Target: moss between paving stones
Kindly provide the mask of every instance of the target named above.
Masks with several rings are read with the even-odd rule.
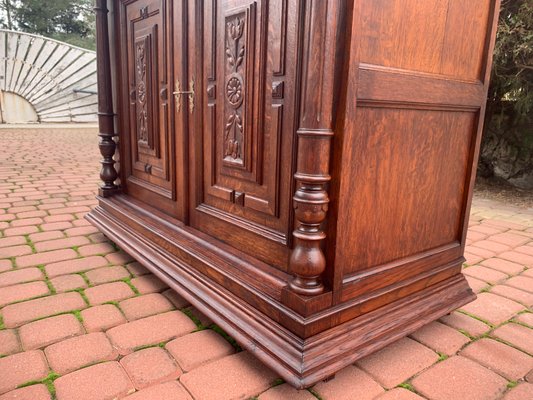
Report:
[[[60,375],[52,371],[48,374],[48,376],[41,380],[35,381],[30,381],[20,385],[16,388],[21,388],[30,386],[38,384],[44,384],[47,388],[50,393],[53,400],[57,399],[56,398],[56,391],[54,386],[53,383],[56,379],[60,377]]]
[[[229,335],[221,328],[218,325],[214,324],[208,329],[211,329],[222,336],[222,337],[232,345],[236,351],[237,352],[241,352],[242,350],[241,346],[240,346],[234,338]]]

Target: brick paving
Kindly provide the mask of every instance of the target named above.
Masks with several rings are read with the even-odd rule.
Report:
[[[122,398],[133,400],[221,400],[240,399],[349,400],[484,399],[525,400],[533,397],[533,209],[519,208],[479,198],[474,199],[467,242],[465,272],[478,297],[474,302],[342,370],[334,379],[299,392],[283,382],[249,353],[231,344],[209,320],[85,221],[84,216],[94,205],[99,166],[96,131],[92,128],[41,128],[0,129],[0,400],[16,399],[99,400]]]

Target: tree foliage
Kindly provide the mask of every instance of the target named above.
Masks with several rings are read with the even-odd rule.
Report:
[[[533,0],[506,0],[502,2],[497,41],[495,47],[493,72],[489,96],[489,102],[497,104],[503,103],[511,106],[518,117],[527,117],[533,109]]]
[[[485,122],[485,130],[481,158],[481,172],[486,175],[496,175],[525,188],[533,188],[533,0],[503,0],[501,10],[495,48],[491,84],[490,84]]]
[[[93,0],[0,0],[0,8],[6,17],[3,25],[7,28],[40,35],[63,41],[75,45],[91,49],[95,49],[94,28],[94,15],[92,9]]]

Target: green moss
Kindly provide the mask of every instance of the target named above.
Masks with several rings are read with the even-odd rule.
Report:
[[[198,330],[202,330],[205,329],[198,317],[193,314],[191,309],[189,308],[185,308],[181,310],[180,311],[186,315],[194,322],[198,329]]]
[[[87,305],[91,305],[90,304],[89,300],[84,292],[84,289],[80,289],[82,288],[73,290],[75,292],[79,293],[80,295],[86,303]]]
[[[438,361],[439,362],[446,360],[446,359],[450,357],[449,356],[443,353],[439,352],[437,352],[439,356]]]
[[[0,315],[0,330],[2,330],[6,329],[5,325],[4,324],[3,317],[4,316]]]
[[[83,323],[83,318],[81,314],[81,311],[80,310],[76,310],[71,313],[77,318],[80,323]]]
[[[131,283],[131,278],[124,278],[126,279],[122,279],[121,281],[126,283],[132,290],[135,294],[137,296],[141,295],[141,294],[137,288]]]
[[[481,322],[482,322],[492,328],[496,327],[491,323],[481,318],[467,312],[463,310],[457,310],[457,312],[468,316]]]
[[[37,253],[37,251],[33,242],[30,240],[29,235],[24,235],[27,245],[31,248],[33,253]]]
[[[218,326],[214,324],[209,328],[211,329],[219,334],[231,344],[235,349],[238,352],[242,351],[242,349],[238,343],[237,344],[236,340],[226,333],[223,329]]]
[[[509,381],[507,384],[507,388],[511,389],[517,386],[518,384],[518,382],[514,381]]]
[[[17,387],[20,388],[30,386],[37,384],[43,384],[46,386],[52,397],[54,400],[56,397],[56,392],[53,383],[60,375],[52,371],[53,372],[50,372],[48,376],[41,380],[37,381],[30,381],[20,385]]]
[[[415,390],[411,383],[407,382],[405,382],[400,384],[396,387],[403,388],[412,392],[415,392]]]

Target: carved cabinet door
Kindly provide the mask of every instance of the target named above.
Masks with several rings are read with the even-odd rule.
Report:
[[[190,190],[191,194],[190,211],[191,225],[263,260],[284,269],[287,263],[289,234],[292,230],[291,211],[293,157],[297,28],[300,2],[295,0],[191,0],[189,10],[189,75],[195,82],[195,104],[189,129],[190,155]]]
[[[126,158],[123,185],[128,194],[179,218],[184,218],[182,192],[177,190],[180,170],[177,163],[182,160],[183,146],[176,146],[176,142],[182,135],[180,113],[174,118],[172,93],[174,72],[178,75],[182,72],[179,67],[174,71],[170,51],[178,60],[183,58],[183,46],[178,47],[178,55],[172,47],[175,38],[171,36],[170,23],[174,7],[173,2],[166,0],[121,0],[119,9],[121,46],[119,48],[121,60],[122,97],[123,101],[122,107],[124,118],[123,125],[125,130],[123,148],[123,153]],[[176,13],[181,12],[178,5]]]

